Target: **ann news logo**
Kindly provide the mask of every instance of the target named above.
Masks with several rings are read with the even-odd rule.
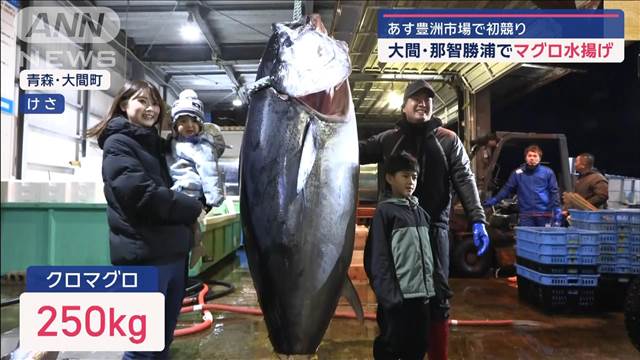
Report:
[[[120,29],[120,20],[117,14],[111,9],[104,7],[47,7],[36,6],[24,8],[18,12],[18,37],[22,40],[29,43],[106,43],[114,39]]]

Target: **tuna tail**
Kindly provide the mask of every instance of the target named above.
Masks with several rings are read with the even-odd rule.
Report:
[[[342,289],[342,293],[341,295],[345,297],[353,309],[359,322],[362,324],[364,323],[364,313],[361,302],[355,288],[353,284],[348,276],[346,276]]]

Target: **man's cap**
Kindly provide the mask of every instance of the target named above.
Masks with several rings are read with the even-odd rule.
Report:
[[[188,89],[181,92],[179,96],[179,99],[174,102],[171,111],[172,122],[175,124],[176,120],[182,115],[188,115],[196,119],[201,125],[204,121],[204,116],[203,105],[202,101],[198,99],[197,94],[192,89]]]
[[[426,89],[429,94],[429,96],[433,98],[435,96],[435,92],[432,86],[425,80],[416,80],[409,83],[405,90],[403,100],[403,107],[406,103],[407,99],[421,90]]]

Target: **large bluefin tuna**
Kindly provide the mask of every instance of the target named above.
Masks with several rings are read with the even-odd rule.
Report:
[[[274,350],[282,354],[311,354],[315,352],[335,311],[344,284],[350,285],[347,276],[352,254],[359,166],[356,121],[348,81],[351,69],[347,45],[328,36],[318,17],[307,17],[300,22],[276,24],[258,69],[257,78],[270,77],[270,86],[254,92],[251,96],[241,153],[241,215],[250,270]]]

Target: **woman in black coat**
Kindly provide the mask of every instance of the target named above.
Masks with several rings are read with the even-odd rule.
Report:
[[[125,85],[116,96],[106,117],[87,132],[88,136],[96,137],[103,152],[102,175],[104,183],[104,191],[108,206],[107,212],[110,231],[109,235],[111,262],[115,265],[155,265],[158,269],[160,290],[165,296],[165,349],[161,352],[126,352],[123,359],[156,358],[167,358],[183,297],[186,282],[188,253],[193,241],[192,225],[200,214],[201,206],[198,200],[170,190],[172,184],[163,153],[164,141],[159,135],[157,127],[164,113],[164,102],[155,86],[145,81],[133,81]]]

